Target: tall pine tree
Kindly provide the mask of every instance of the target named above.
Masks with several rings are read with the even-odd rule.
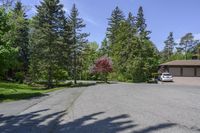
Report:
[[[134,59],[132,55],[134,54],[136,42],[135,32],[134,29],[130,23],[126,21],[122,22],[118,28],[117,33],[116,43],[112,50],[113,50],[112,52],[114,56],[112,57],[113,59],[114,65],[114,69],[121,75],[125,75],[122,77],[127,77],[126,73],[127,71],[126,66],[131,62],[128,62],[128,60],[131,56],[133,60]]]
[[[138,34],[141,39],[146,39],[144,40],[148,39],[146,40],[150,39],[149,36],[149,35],[151,32],[147,30],[147,26],[146,21],[144,17],[143,8],[141,7],[139,7],[138,12],[136,19],[136,23],[137,29]]]
[[[74,83],[77,84],[77,78],[79,65],[81,64],[79,58],[81,55],[82,49],[83,51],[84,46],[87,42],[87,38],[89,34],[85,33],[82,32],[82,28],[84,28],[86,26],[82,18],[79,18],[79,14],[78,9],[77,9],[75,4],[74,4],[71,11],[69,18],[69,22],[70,26],[72,29],[72,50],[71,58],[72,56],[71,64],[72,62],[73,73]]]
[[[130,11],[128,15],[127,22],[133,27],[131,28],[136,28],[136,16],[135,18],[131,12]]]
[[[37,8],[37,13],[33,20],[32,38],[31,39],[32,43],[32,47],[31,66],[31,70],[35,78],[44,79],[48,81],[47,85],[48,89],[53,87],[53,81],[55,78],[56,72],[59,68],[60,66],[60,62],[64,60],[61,59],[63,51],[62,53],[63,39],[64,23],[65,15],[64,17],[63,5],[59,3],[61,2],[58,0],[43,0]]]
[[[100,56],[108,56],[109,58],[109,49],[108,42],[106,38],[105,37],[101,44],[101,49],[100,47],[99,52]]]
[[[169,58],[173,55],[173,51],[176,44],[174,40],[173,33],[174,32],[170,32],[168,38],[167,36],[167,40],[163,43],[165,43],[165,46],[163,52],[162,51],[163,55],[162,54],[163,57],[163,61],[165,61],[169,60]]]
[[[0,7],[3,7],[6,11],[10,11],[8,10],[11,9],[16,0],[0,0]]]
[[[62,56],[63,60],[63,64],[65,71],[66,69],[68,73],[68,77],[72,77],[73,76],[73,72],[71,71],[72,69],[72,63],[71,65],[72,58],[73,58],[71,53],[73,52],[73,33],[69,18],[66,17],[64,20],[64,25],[63,38],[64,36],[63,41],[64,41],[63,44],[64,44],[63,47]]]
[[[107,36],[110,49],[112,49],[114,46],[116,38],[116,33],[119,26],[122,21],[125,21],[125,17],[124,14],[119,7],[116,7],[113,11],[110,18],[108,20],[108,26],[106,36]]]

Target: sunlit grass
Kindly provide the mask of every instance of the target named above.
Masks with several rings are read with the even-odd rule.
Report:
[[[8,101],[12,101],[24,99],[28,99],[30,98],[43,96],[47,95],[48,92],[50,92],[66,88],[81,87],[86,87],[91,86],[97,84],[95,83],[83,83],[81,82],[75,85],[71,82],[61,82],[54,86],[56,87],[52,89],[46,89],[45,85],[43,84],[38,83],[33,86],[28,85],[26,84],[22,84],[6,82],[0,82],[0,102]]]
[[[61,89],[61,88],[48,89],[48,90],[43,87],[35,87],[24,84],[11,83],[7,82],[0,82],[0,102],[7,101],[12,101],[16,100],[32,98],[33,97],[44,96],[45,94],[45,93]]]

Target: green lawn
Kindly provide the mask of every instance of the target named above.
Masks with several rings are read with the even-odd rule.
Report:
[[[59,90],[64,88],[81,87],[86,87],[96,85],[96,83],[86,83],[88,82],[83,83],[81,82],[75,85],[71,82],[65,83],[60,82],[57,86],[59,88],[50,89],[46,89],[44,88],[44,84],[40,83],[38,83],[39,87],[35,87],[24,84],[20,84],[7,82],[1,82],[0,80],[0,102],[8,101],[12,101],[24,99],[28,99],[33,97],[37,97],[46,95],[46,93],[53,91]]]
[[[0,82],[0,102],[7,101],[13,101],[22,99],[26,99],[39,96],[44,96],[45,94],[45,93],[53,91],[60,89],[62,88],[47,89],[49,90],[47,90],[41,87],[34,87],[27,85],[23,84],[11,83],[4,82]]]

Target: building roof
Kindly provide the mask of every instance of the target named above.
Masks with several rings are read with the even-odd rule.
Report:
[[[177,60],[173,61],[161,64],[160,66],[200,66],[200,60]]]

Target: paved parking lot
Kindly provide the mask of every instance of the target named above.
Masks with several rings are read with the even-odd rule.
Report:
[[[200,77],[173,77],[174,82],[160,82],[160,84],[170,84],[179,85],[194,86],[200,86]]]
[[[200,86],[200,77],[174,77],[174,84],[181,85],[198,86]]]
[[[138,84],[118,83],[120,84],[100,85],[83,88],[74,88],[55,92],[41,99],[36,99],[0,104],[0,129],[1,133],[200,133],[200,87],[196,86],[190,86],[170,84],[158,84],[154,85],[146,84]]]

